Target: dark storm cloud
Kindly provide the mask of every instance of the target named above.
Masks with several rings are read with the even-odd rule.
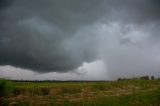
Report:
[[[81,65],[85,61],[91,61],[95,59],[96,53],[93,42],[88,42],[89,40],[85,38],[77,37],[73,38],[78,28],[85,25],[91,24],[95,22],[99,16],[101,8],[102,7],[96,7],[100,9],[95,9],[95,5],[100,6],[101,2],[94,0],[91,2],[90,0],[81,2],[72,0],[68,1],[63,1],[53,0],[55,1],[47,0],[48,1],[40,0],[35,1],[21,0],[23,1],[16,0],[10,7],[2,11],[5,16],[2,24],[1,22],[0,51],[0,64],[5,65],[9,64],[14,66],[36,70],[55,71],[65,71],[74,69]],[[97,11],[97,14],[93,13]]]
[[[93,26],[103,23],[107,25],[108,23],[117,22],[121,23],[123,27],[128,24],[132,24],[138,27],[147,23],[154,23],[159,21],[160,17],[159,10],[160,12],[160,2],[157,0],[118,0],[120,1],[112,0],[48,0],[14,0],[14,2],[10,2],[2,0],[0,7],[0,17],[1,21],[0,26],[0,65],[12,65],[18,67],[34,70],[38,72],[47,72],[51,71],[64,72],[75,69],[81,65],[85,61],[90,62],[98,59],[99,36],[94,31],[97,29]],[[136,45],[129,38],[125,39],[122,39],[126,32],[121,33],[122,38],[118,38],[119,42],[124,44],[128,43],[132,44],[132,46]],[[94,27],[96,29],[93,31]],[[129,30],[121,28],[124,30]]]
[[[12,0],[1,0],[0,3],[0,9],[7,8],[13,1],[14,0],[10,1]]]

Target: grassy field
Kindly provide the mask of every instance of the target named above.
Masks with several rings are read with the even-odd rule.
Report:
[[[54,106],[106,106],[160,106],[160,80],[150,80],[136,79],[126,80],[128,79],[117,81],[93,82],[18,82],[0,79],[0,106]]]

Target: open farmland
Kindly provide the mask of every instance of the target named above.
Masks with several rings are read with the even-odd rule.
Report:
[[[45,105],[46,106],[76,106],[74,105],[81,106],[103,106],[101,105],[108,106],[151,106],[159,106],[160,104],[160,80],[155,80],[133,79],[124,79],[126,80],[112,81],[108,81],[86,82],[18,82],[14,81],[2,80],[0,82],[0,91],[1,95],[0,102],[0,106],[37,106],[41,105],[41,106]]]

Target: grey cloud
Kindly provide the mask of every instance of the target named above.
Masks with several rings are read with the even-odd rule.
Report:
[[[71,71],[81,66],[84,61],[91,62],[100,58],[100,54],[104,56],[104,58],[102,58],[110,68],[108,68],[112,70],[118,70],[121,66],[123,70],[129,70],[129,68],[125,68],[124,64],[132,60],[130,57],[124,54],[130,53],[130,49],[125,48],[120,44],[126,45],[130,44],[133,49],[133,53],[136,46],[140,47],[141,43],[145,43],[150,44],[142,38],[136,37],[131,36],[132,30],[126,27],[128,25],[135,26],[138,30],[142,30],[142,32],[147,32],[151,34],[152,38],[159,34],[159,30],[151,31],[151,28],[141,28],[145,25],[149,25],[159,22],[160,18],[160,2],[157,0],[121,0],[117,1],[113,0],[60,0],[33,0],[35,1],[27,0],[14,0],[13,2],[0,5],[0,61],[0,65],[12,65],[18,67],[29,69],[39,72],[48,72],[52,71],[59,72],[64,72]],[[122,27],[117,29],[108,29],[110,30],[115,30],[112,32],[107,31],[106,34],[101,36],[99,26],[104,24],[109,27],[115,23],[117,23]],[[117,60],[125,59],[128,61],[123,64],[118,64],[121,62]],[[136,58],[140,58],[138,56],[134,55]],[[100,50],[101,46],[104,50]],[[123,59],[122,57],[118,54],[122,54]],[[140,41],[133,41],[138,39]],[[129,63],[128,67],[132,65]],[[117,31],[119,33],[113,33]],[[159,25],[156,28],[158,29]],[[109,60],[106,59],[109,57]],[[115,69],[112,67],[116,67]]]
[[[3,11],[6,15],[5,19],[1,25],[1,29],[0,44],[1,42],[0,51],[1,49],[0,64],[3,65],[12,65],[18,67],[26,68],[35,70],[39,72],[43,72],[54,71],[62,72],[75,69],[83,63],[83,61],[90,61],[94,60],[96,56],[93,44],[95,44],[87,38],[79,37],[73,37],[76,33],[82,26],[87,25],[93,23],[97,19],[98,15],[93,13],[95,12],[100,13],[99,9],[95,10],[95,5],[97,6],[102,2],[94,1],[93,0],[90,4],[90,0],[86,1],[66,1],[49,1],[51,0],[45,1],[41,0],[35,1],[28,1],[24,0],[22,1],[15,1],[10,7]],[[76,36],[81,36],[80,34]]]

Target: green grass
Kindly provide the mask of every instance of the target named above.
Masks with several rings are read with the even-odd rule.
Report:
[[[81,104],[81,105],[88,106],[159,106],[160,104],[160,89],[159,89],[155,91],[144,92],[140,92],[128,95],[117,96],[103,97],[98,98],[93,101],[86,101]]]
[[[79,106],[159,106],[160,104],[160,89],[158,89],[154,91],[144,92],[138,92],[131,94],[127,95],[115,96],[99,97],[95,98],[97,99],[91,100],[84,100],[78,103],[73,102],[65,101],[60,105],[63,106],[76,106],[74,105]],[[56,106],[57,106],[59,105],[53,104],[51,105]]]
[[[0,106],[16,105],[17,106],[37,106],[41,105],[54,106],[105,106],[159,106],[160,104],[160,80],[146,80],[138,79],[114,81],[98,82],[34,82],[12,82],[8,80],[5,80],[1,79],[0,82],[0,96],[1,94],[0,102]]]
[[[0,80],[0,96],[7,96],[12,93],[13,93],[13,92],[15,88],[14,84],[10,81],[9,80],[1,79]]]

